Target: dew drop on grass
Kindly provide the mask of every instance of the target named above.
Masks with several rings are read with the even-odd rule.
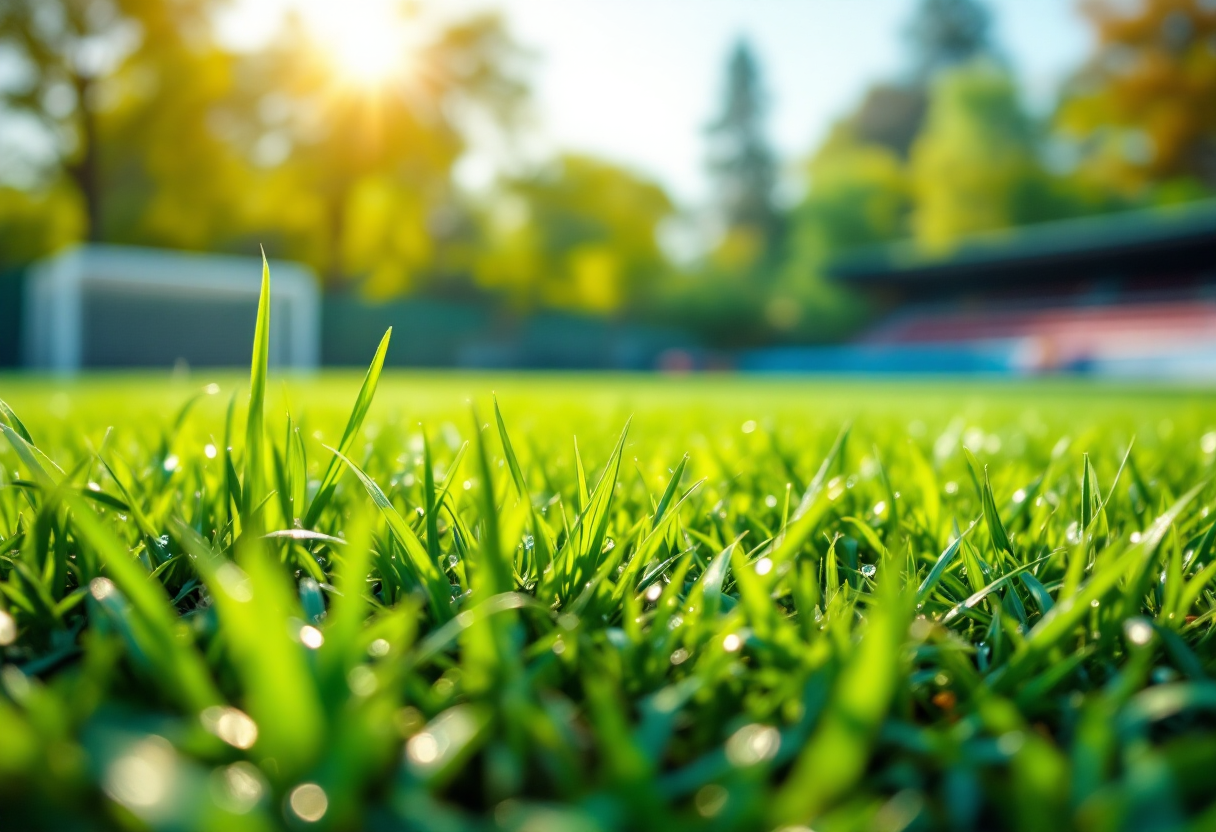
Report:
[[[251,748],[257,740],[258,728],[253,719],[237,708],[214,706],[205,709],[200,715],[200,721],[205,729],[229,745],[242,750]]]
[[[751,766],[770,759],[777,754],[780,744],[780,733],[770,725],[752,724],[739,729],[727,741],[725,751],[728,761],[733,765],[739,767]]]
[[[347,677],[348,684],[351,690],[356,696],[367,697],[374,693],[378,687],[378,682],[375,672],[363,665],[359,665],[351,669]]]
[[[1124,624],[1124,633],[1129,642],[1137,646],[1143,646],[1149,643],[1153,639],[1154,631],[1152,624],[1148,620],[1140,616],[1128,619]]]
[[[102,577],[92,579],[89,584],[89,590],[94,599],[100,602],[104,600],[116,592],[115,586],[110,579]]]
[[[376,658],[380,658],[388,654],[391,647],[390,642],[383,638],[377,638],[371,642],[368,648],[369,655]]]
[[[876,566],[872,564],[865,564],[860,567],[860,571],[862,575],[868,578],[872,578],[876,573]]]
[[[763,576],[768,574],[773,569],[773,563],[771,559],[767,557],[763,557],[757,562],[755,568],[757,575]]]
[[[321,647],[324,641],[324,637],[321,631],[311,625],[307,625],[302,627],[299,633],[300,642],[310,649],[317,649]]]
[[[17,632],[16,622],[12,616],[6,611],[0,609],[0,646],[7,646],[11,644],[16,640]]]
[[[736,633],[731,633],[723,638],[723,647],[726,652],[736,652],[742,647],[742,640]]]
[[[675,665],[679,665],[685,662],[689,658],[689,654],[687,650],[683,648],[679,648],[671,654],[670,659],[671,664]]]
[[[656,583],[647,588],[645,596],[647,601],[653,603],[658,601],[663,591],[663,587],[660,583]]]
[[[328,797],[323,789],[315,783],[306,783],[298,786],[290,793],[288,802],[291,810],[295,815],[306,822],[312,823],[320,820],[328,810]]]
[[[212,459],[216,458],[218,452],[216,446],[213,444],[209,443],[204,446],[204,454],[208,459]]]
[[[212,782],[214,792],[218,792],[222,797],[218,802],[226,809],[235,814],[244,814],[253,809],[266,791],[259,770],[249,762],[241,761],[215,771]]]
[[[421,732],[410,739],[407,745],[407,754],[413,762],[423,765],[429,764],[437,758],[439,751],[438,743],[433,735],[428,732]]]
[[[144,815],[155,809],[171,795],[176,777],[177,755],[171,744],[161,736],[150,736],[133,745],[107,768],[103,781],[103,788],[110,797],[138,815]]]

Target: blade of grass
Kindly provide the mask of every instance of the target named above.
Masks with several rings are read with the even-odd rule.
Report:
[[[382,338],[365,376],[338,446],[338,450],[344,454],[348,453],[370,409],[382,371],[393,328],[389,327]],[[306,528],[312,528],[332,499],[341,470],[340,462],[336,456],[329,463],[323,476],[318,490],[305,515],[302,525]]]

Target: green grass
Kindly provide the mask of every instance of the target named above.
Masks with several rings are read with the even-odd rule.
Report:
[[[1201,391],[1064,384],[860,383],[688,378],[386,374],[277,379],[256,360],[252,378],[122,376],[66,382],[0,377],[0,550],[0,828],[548,830],[1214,829],[1216,671],[1213,521],[1216,403]]]

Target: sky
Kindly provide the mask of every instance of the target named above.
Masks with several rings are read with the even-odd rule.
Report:
[[[727,54],[740,35],[747,38],[759,55],[770,98],[770,135],[781,156],[789,161],[807,156],[838,117],[848,112],[871,82],[898,75],[906,57],[902,31],[917,3],[913,0],[501,0],[469,4],[501,8],[517,37],[538,52],[535,86],[542,129],[554,147],[586,150],[625,164],[660,181],[682,202],[696,201],[706,194],[704,126],[713,118],[721,95]],[[1059,82],[1088,55],[1092,37],[1073,0],[988,0],[995,17],[997,41],[1020,74],[1031,107],[1048,108]]]
[[[713,118],[720,97],[727,55],[738,38],[746,37],[758,53],[770,98],[770,135],[781,157],[792,162],[809,154],[838,117],[850,110],[870,83],[899,75],[906,56],[902,31],[918,0],[445,0],[443,7],[453,14],[482,9],[499,9],[518,40],[536,54],[533,77],[539,144],[548,150],[577,150],[608,158],[660,182],[683,204],[696,203],[706,195],[704,126]],[[1031,107],[1048,108],[1058,83],[1085,58],[1091,48],[1091,34],[1077,11],[1077,0],[987,0],[995,18],[997,41],[1020,75]],[[314,10],[373,0],[243,0],[232,19],[237,37],[252,41],[268,30],[284,6],[295,3]],[[474,186],[490,178],[490,166],[474,156],[459,170],[464,181]]]

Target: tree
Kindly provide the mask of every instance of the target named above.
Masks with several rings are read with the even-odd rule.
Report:
[[[117,71],[142,48],[162,49],[183,45],[187,35],[207,31],[206,13],[209,0],[182,0],[168,4],[159,0],[6,0],[0,7],[0,48],[13,57],[18,69],[0,92],[0,104],[37,121],[47,133],[59,166],[71,179],[81,195],[85,211],[85,236],[93,241],[103,238],[104,224],[101,119],[111,92],[107,85]]]
[[[1019,103],[1013,79],[990,65],[976,65],[955,70],[942,77],[934,90],[926,126],[913,151],[911,172],[916,204],[914,226],[917,238],[931,248],[945,248],[966,235],[1008,227],[1014,223],[1011,209],[1013,188],[1036,166],[1031,126]]]
[[[1184,186],[1189,179],[1208,191],[1216,190],[1216,6],[1208,0],[1139,0],[1135,5],[1091,2],[1084,6],[1097,34],[1097,52],[1067,88],[1059,116],[1059,127],[1079,145],[1083,173],[1127,194],[1137,194],[1152,185],[1174,181]]]
[[[722,248],[726,258],[744,266],[764,262],[774,255],[780,240],[782,225],[781,215],[773,200],[778,163],[765,135],[766,97],[763,88],[759,63],[748,43],[740,40],[729,57],[724,99],[720,113],[707,129],[710,140],[709,169],[715,181],[719,211],[726,233]],[[737,257],[730,252],[738,250]]]
[[[886,149],[905,160],[923,124],[928,105],[928,89],[922,84],[881,83],[870,87],[857,109],[847,120],[843,127],[858,143],[875,145]]]
[[[806,196],[794,213],[794,221],[804,245],[811,244],[826,258],[851,249],[887,242],[906,236],[911,205],[911,191],[905,166],[898,155],[884,144],[860,140],[849,123],[837,126],[805,168],[810,185]]]
[[[331,286],[341,286],[354,276],[370,276],[369,290],[380,296],[397,294],[416,284],[458,223],[461,207],[452,183],[452,168],[466,149],[465,127],[472,120],[509,130],[527,98],[527,87],[520,74],[521,52],[496,15],[482,15],[444,29],[432,42],[419,46],[399,72],[374,82],[348,83],[334,68],[319,37],[296,20],[290,21],[270,49],[251,58],[244,75],[251,80],[251,110],[258,115],[244,137],[248,154],[255,157],[268,146],[280,148],[265,166],[267,221],[273,222],[274,205],[287,202],[303,206],[286,232],[286,250],[317,265]]]
[[[915,78],[925,81],[943,71],[984,57],[992,58],[996,55],[991,39],[991,16],[986,7],[977,0],[923,0],[906,31],[912,48],[913,70]]]
[[[923,0],[905,29],[911,52],[911,71],[905,79],[878,83],[870,87],[855,111],[847,120],[847,130],[860,144],[873,144],[890,150],[905,160],[924,123],[931,86],[939,73],[979,60],[997,61],[998,57],[990,36],[991,20],[986,7],[974,0]]]
[[[505,181],[497,198],[497,216],[490,216],[492,243],[477,274],[481,283],[490,288],[507,292],[518,307],[553,306],[608,314],[639,303],[670,269],[657,239],[661,225],[675,210],[660,186],[607,162],[580,155],[565,155],[533,175]]]
[[[83,214],[79,209],[77,195],[61,184],[57,187],[32,191],[0,186],[0,273],[8,267],[26,263],[79,239]]]

